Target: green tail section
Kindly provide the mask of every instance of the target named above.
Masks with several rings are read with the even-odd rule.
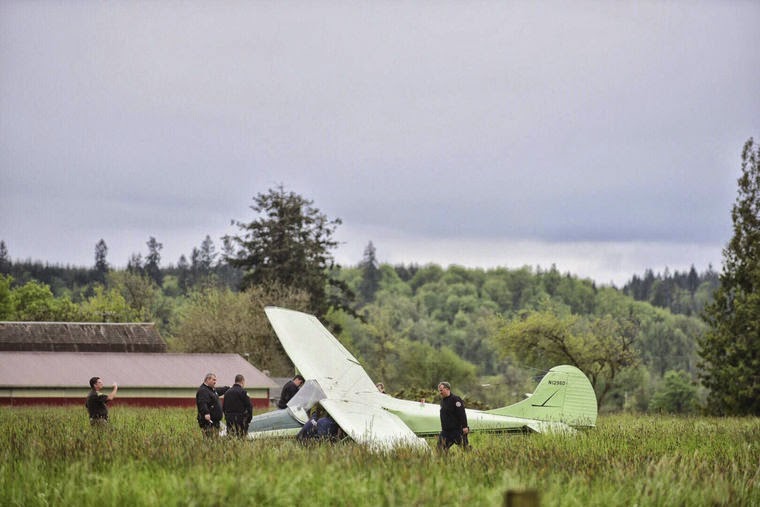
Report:
[[[588,379],[583,372],[574,366],[562,365],[553,368],[546,374],[530,397],[513,405],[488,411],[488,413],[547,421],[562,422],[574,427],[594,427],[597,416],[597,400],[593,389]]]

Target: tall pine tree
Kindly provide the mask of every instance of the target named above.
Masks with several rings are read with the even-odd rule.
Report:
[[[155,238],[151,236],[146,244],[147,244],[149,252],[145,259],[145,264],[144,266],[145,274],[154,281],[161,288],[163,281],[163,274],[160,268],[160,264],[161,256],[160,252],[163,248],[163,244],[158,242]]]
[[[94,267],[96,280],[105,284],[106,276],[109,270],[109,266],[106,258],[107,256],[108,248],[104,240],[102,237],[95,247],[95,263]]]
[[[191,277],[190,270],[190,266],[185,255],[183,253],[179,259],[177,264],[178,278],[178,284],[183,294],[187,294],[189,288],[192,282]]]
[[[341,219],[330,220],[313,205],[312,201],[292,192],[287,192],[280,186],[265,193],[254,196],[254,205],[250,208],[259,216],[249,223],[236,222],[243,235],[230,237],[237,246],[235,257],[226,259],[231,265],[244,271],[243,283],[244,287],[272,282],[276,282],[284,286],[305,291],[309,294],[313,311],[322,317],[330,305],[327,289],[331,285],[335,288],[338,284],[330,275],[331,270],[336,267],[331,252],[339,244],[333,238],[336,227],[341,223]]]
[[[11,261],[8,252],[7,247],[4,241],[0,240],[0,274],[10,274]]]
[[[376,258],[376,250],[372,242],[370,241],[364,251],[363,261],[358,265],[362,274],[362,278],[359,287],[359,294],[363,303],[367,304],[373,301],[376,293],[379,288],[380,280],[380,273],[377,259]]]
[[[723,270],[720,277],[720,285],[714,294],[714,301],[705,308],[704,318],[711,328],[700,340],[700,350],[703,384],[710,389],[708,411],[722,415],[760,415],[760,149],[750,138],[745,145],[742,154],[742,173],[738,181],[738,195],[731,214],[733,222],[733,236],[723,253]]]

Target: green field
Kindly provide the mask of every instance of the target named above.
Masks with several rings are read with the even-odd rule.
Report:
[[[111,410],[111,427],[96,431],[89,427],[84,407],[60,408],[0,408],[0,505],[38,506],[47,505],[151,505],[160,506],[283,505],[345,506],[364,505],[503,505],[506,490],[536,489],[542,505],[641,505],[760,505],[760,418],[685,418],[642,416],[603,416],[594,430],[569,436],[549,435],[471,435],[472,450],[466,453],[457,448],[447,455],[421,454],[405,450],[387,454],[373,454],[350,442],[305,448],[292,441],[267,441],[203,440],[191,409],[144,409],[117,407]]]

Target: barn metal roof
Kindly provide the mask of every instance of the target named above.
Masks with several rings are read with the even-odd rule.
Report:
[[[107,352],[166,352],[167,348],[166,344],[159,334],[153,323],[117,323],[65,322],[0,322],[0,350],[17,351],[40,351]]]
[[[218,386],[233,385],[236,373],[244,374],[247,388],[262,388],[277,389],[278,385],[238,354],[182,353],[136,353],[1,351],[0,356],[0,387],[28,388],[35,387],[89,387],[89,379],[94,376],[101,377],[105,385],[104,389],[109,388],[115,380],[120,387],[186,388],[199,386],[203,381],[206,373],[211,372],[217,374]]]

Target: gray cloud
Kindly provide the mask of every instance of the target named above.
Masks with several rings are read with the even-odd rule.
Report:
[[[620,280],[634,269],[720,261],[720,249],[730,235],[730,207],[734,199],[742,143],[760,131],[758,4],[747,2],[608,4],[595,2],[538,4],[501,2],[414,4],[269,3],[209,5],[198,2],[143,4],[29,2],[11,1],[0,4],[0,233],[14,257],[90,265],[97,239],[107,239],[113,263],[121,264],[152,235],[165,244],[165,258],[173,263],[209,234],[215,238],[232,231],[230,219],[249,220],[252,195],[280,184],[309,198],[323,211],[344,220],[339,257],[355,264],[369,239],[392,260],[470,264],[499,262],[501,249],[514,247],[539,264],[564,263],[585,275]],[[585,244],[601,259],[592,267],[576,260],[589,256]]]

